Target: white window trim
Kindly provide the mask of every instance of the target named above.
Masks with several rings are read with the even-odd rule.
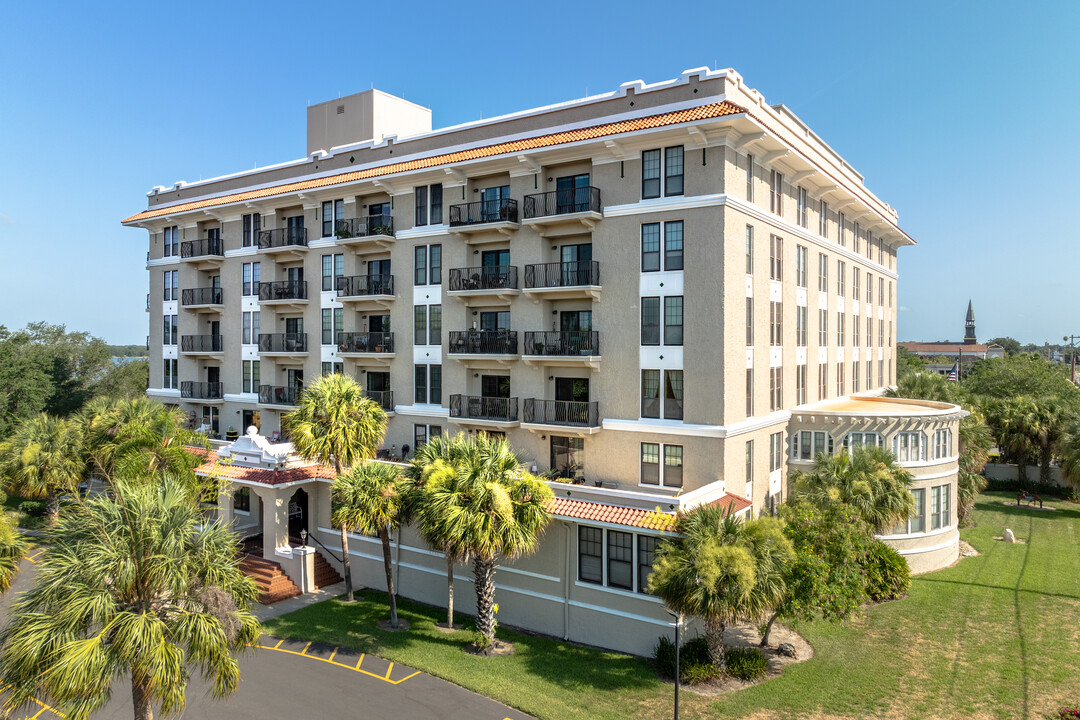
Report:
[[[661,488],[682,491],[685,487],[685,447],[683,443],[670,443],[643,441],[639,445],[638,463],[639,471],[639,487],[656,489]],[[664,483],[664,477],[666,473],[666,467],[664,450],[667,445],[677,446],[684,449],[683,462],[680,466],[683,470],[683,483],[677,486],[673,485],[668,485]],[[646,443],[659,445],[658,463],[660,467],[659,472],[658,484],[650,484],[642,482],[642,474],[641,445]]]

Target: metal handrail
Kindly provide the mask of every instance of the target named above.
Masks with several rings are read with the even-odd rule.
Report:
[[[207,335],[185,335],[181,336],[181,352],[197,352],[210,353],[223,352],[223,336],[219,334],[209,334]]]
[[[259,282],[259,300],[263,302],[277,300],[284,300],[307,299],[308,295],[307,281],[297,280],[282,280],[284,281]]]
[[[599,261],[573,261],[525,265],[525,289],[585,286],[600,286]]]
[[[524,217],[528,219],[556,215],[584,212],[601,212],[600,191],[597,187],[588,186],[584,187],[552,191],[525,196],[523,205]]]
[[[336,287],[337,297],[356,297],[394,294],[394,275],[379,274],[375,275],[342,276],[337,278]]]
[[[600,425],[597,401],[570,401],[544,400],[533,398],[527,398],[524,403],[523,423],[572,426],[596,427]]]
[[[314,534],[315,533],[308,532],[306,537],[312,539],[316,543],[324,550],[333,558],[338,562],[344,564],[342,558],[337,556],[337,555],[320,541]]]
[[[298,386],[283,386],[259,385],[259,403],[276,405],[295,406],[298,397],[302,391],[302,388]]]
[[[508,397],[472,396],[457,394],[450,395],[449,414],[451,418],[490,420],[505,422],[518,422],[518,411],[519,399],[515,397]]]
[[[452,354],[505,354],[514,355],[518,354],[518,332],[511,330],[495,330],[489,331],[475,330],[467,331],[450,331],[449,336],[448,352]]]
[[[276,333],[266,334],[260,333],[258,337],[259,352],[263,353],[280,352],[289,352],[304,353],[308,352],[307,343],[307,333]]]
[[[376,215],[338,220],[334,222],[334,234],[339,240],[380,235],[385,236],[394,236],[393,219],[391,215],[385,214]]]
[[[449,291],[487,290],[494,289],[519,289],[517,266],[501,265],[450,269],[449,276]]]
[[[218,400],[223,399],[223,391],[221,382],[180,381],[181,399],[195,399]]]
[[[181,304],[185,306],[198,305],[223,304],[222,288],[218,287],[185,288],[181,292]]]
[[[524,345],[524,354],[540,356],[560,356],[599,355],[598,331],[526,331]]]
[[[502,198],[495,200],[488,200],[450,206],[449,219],[450,228],[474,224],[505,222],[518,223],[518,209],[517,200],[510,198]]]
[[[394,332],[339,332],[336,339],[339,353],[394,353]]]
[[[302,227],[287,227],[258,231],[258,249],[268,249],[293,246],[307,247],[307,229]]]
[[[199,240],[187,241],[181,241],[181,259],[208,256],[224,256],[223,244],[221,238],[204,238]]]

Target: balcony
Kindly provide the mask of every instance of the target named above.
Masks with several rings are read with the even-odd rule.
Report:
[[[219,267],[224,260],[224,251],[223,242],[220,237],[209,237],[198,240],[180,242],[180,249],[181,261],[192,264],[198,267]]]
[[[223,337],[219,333],[218,335],[185,335],[181,336],[181,353],[188,355],[215,355],[223,353]]]
[[[495,242],[503,241],[503,236],[509,237],[519,226],[518,204],[515,199],[505,198],[504,199],[483,201],[449,206],[449,232],[464,235],[466,243]],[[485,237],[475,238],[470,236],[483,231],[494,231]]]
[[[360,275],[354,276],[337,277],[336,292],[338,300],[343,303],[350,303],[360,307],[365,306],[375,308],[389,308],[391,303],[394,299],[394,275]]]
[[[307,229],[302,227],[287,227],[275,229],[260,230],[258,234],[258,247],[260,251],[268,253],[291,253],[302,256],[307,249]]]
[[[259,354],[283,357],[296,356],[302,356],[308,353],[307,333],[275,333],[273,334],[259,334],[258,339]]]
[[[205,308],[222,310],[223,306],[223,293],[221,287],[206,287],[202,288],[197,288],[183,289],[181,292],[181,306],[192,309],[199,308]]]
[[[470,330],[466,331],[453,331],[449,332],[448,352],[459,361],[467,364],[472,361],[486,361],[493,360],[504,366],[517,358],[519,352],[517,331],[507,330],[484,331],[480,330]]]
[[[518,268],[514,266],[483,266],[485,267],[454,268],[449,271],[448,295],[460,297],[468,307],[495,304],[505,304],[520,293],[518,277]]]
[[[578,435],[589,435],[598,432],[602,426],[597,401],[566,401],[529,398],[524,401],[523,414],[521,426],[535,432]]]
[[[391,215],[373,215],[371,216],[346,219],[336,221],[334,225],[334,234],[339,245],[351,245],[358,253],[377,252],[390,248],[394,242],[394,234],[393,219]]]
[[[348,357],[374,359],[382,365],[388,365],[395,354],[394,343],[394,334],[390,332],[340,332],[337,337],[338,355],[342,357]]]
[[[526,265],[524,277],[525,283],[524,293],[537,301],[541,299],[598,299],[601,291],[599,266],[598,260],[584,262],[561,262]]]
[[[262,405],[293,407],[297,406],[297,401],[302,391],[302,387],[294,386],[282,386],[260,385],[258,402]]]
[[[546,237],[579,233],[584,230],[591,232],[597,222],[603,218],[599,189],[592,186],[565,190],[559,190],[525,196],[523,205],[524,217],[524,224],[533,226],[540,235]]]
[[[221,382],[209,382],[181,381],[180,386],[181,398],[188,400],[199,400],[208,403],[218,403],[223,402],[223,388]]]
[[[259,303],[267,305],[303,306],[308,304],[308,296],[307,281],[295,280],[263,282],[259,283]]]
[[[395,408],[393,390],[375,391],[365,389],[363,395],[378,403],[381,408],[389,414],[394,412]]]
[[[519,403],[518,398],[489,397],[473,396],[455,394],[450,396],[449,416],[452,421],[459,424],[483,427],[500,428],[515,427],[519,425],[518,408]]]
[[[526,363],[534,365],[565,366],[584,366],[596,369],[600,362],[599,331],[530,331],[525,333],[522,358]]]

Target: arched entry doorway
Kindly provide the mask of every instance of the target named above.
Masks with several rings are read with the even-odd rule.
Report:
[[[310,531],[308,524],[308,495],[304,489],[297,489],[289,501],[288,506],[288,528],[290,541],[300,542],[301,536],[301,531]]]

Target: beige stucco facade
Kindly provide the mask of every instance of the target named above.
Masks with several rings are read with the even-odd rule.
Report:
[[[877,394],[894,381],[897,249],[914,243],[899,227],[896,211],[867,190],[860,175],[784,106],[771,106],[735,72],[698,69],[665,84],[627,83],[613,93],[442,130],[420,132],[424,114],[404,106],[398,130],[391,116],[361,121],[350,144],[313,150],[305,159],[221,178],[151,190],[146,210],[124,222],[149,234],[151,396],[182,407],[221,436],[255,422],[269,438],[290,408],[288,391],[336,364],[377,396],[391,414],[385,448],[393,456],[435,432],[502,431],[531,466],[579,478],[596,499],[618,504],[639,493],[654,505],[693,495],[701,503],[732,495],[752,501],[751,513],[767,512],[786,496],[792,434],[802,407],[855,394]],[[593,643],[594,607],[619,607],[617,615],[663,621],[663,611],[647,595],[606,586],[604,579],[570,588],[582,598],[570,618],[537,610],[536,630],[574,625],[573,637]],[[561,520],[551,527],[540,554],[520,566],[550,568],[513,576],[527,595],[564,597],[567,536]],[[392,286],[339,298],[338,279],[377,274],[392,274]],[[907,554],[916,570],[947,564],[956,544],[946,532],[944,550]],[[241,338],[257,311],[260,334],[306,333],[305,349],[293,338]],[[219,287],[210,305],[186,303],[182,291]],[[404,565],[402,588],[441,581]],[[261,284],[283,282],[269,296],[243,283],[257,262]],[[311,139],[348,137],[348,126],[308,132]],[[165,317],[178,316],[178,342],[164,341]],[[213,352],[185,352],[183,336],[221,336],[189,343]],[[570,523],[571,562],[576,562],[577,523]],[[486,327],[507,328],[518,336],[474,333]],[[657,303],[660,327],[642,326]],[[922,541],[899,536],[889,541],[903,548]],[[178,298],[171,297],[171,272],[178,273]],[[424,332],[416,327],[417,308],[424,308]],[[656,224],[659,250],[646,245]],[[434,305],[442,327],[429,329]],[[291,282],[307,284],[298,298]],[[357,339],[348,334],[391,332]]]

